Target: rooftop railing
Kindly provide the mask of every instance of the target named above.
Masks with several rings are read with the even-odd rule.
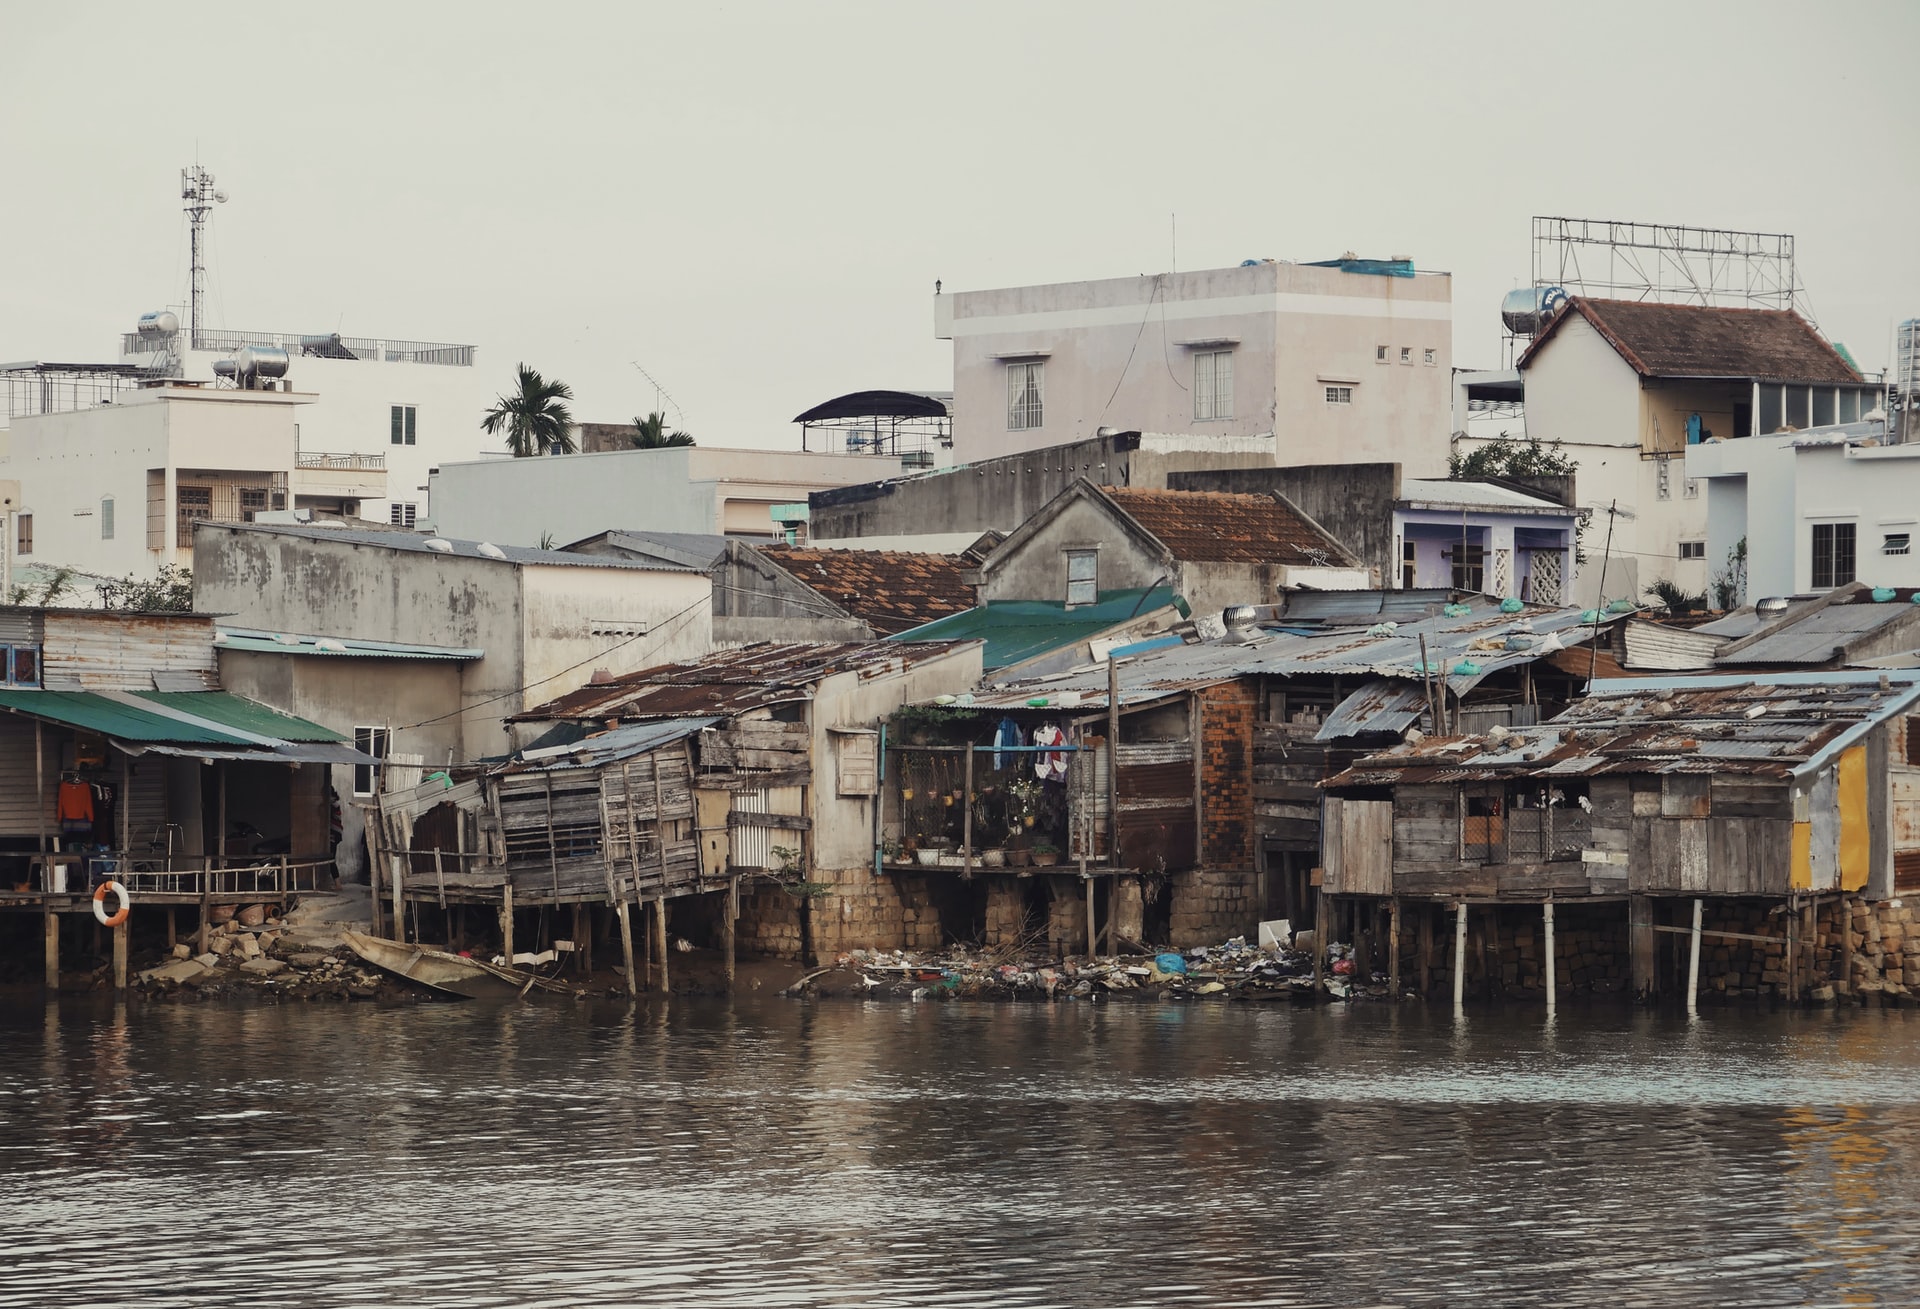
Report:
[[[296,468],[360,471],[380,471],[385,469],[385,454],[338,453],[302,451],[296,453]]]
[[[190,348],[201,351],[230,352],[247,345],[273,345],[285,349],[292,358],[325,358],[469,367],[473,366],[475,346],[387,339],[345,337],[332,334],[304,334],[203,329],[196,334]],[[165,339],[123,333],[122,356],[154,354]],[[185,341],[175,340],[176,348]]]

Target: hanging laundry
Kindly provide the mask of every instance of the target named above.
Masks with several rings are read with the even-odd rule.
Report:
[[[1067,753],[1059,750],[1050,750],[1035,754],[1034,771],[1037,778],[1044,781],[1064,781],[1067,774]],[[1062,746],[1067,743],[1067,735],[1058,725],[1046,724],[1035,729],[1032,744],[1042,747]]]
[[[77,834],[92,833],[95,815],[93,788],[86,782],[71,778],[61,781],[57,794],[57,814],[63,834]]]
[[[1023,736],[1019,725],[1009,717],[1003,717],[996,728],[993,743],[995,750],[992,756],[992,768],[996,771],[1003,770],[1013,759],[1006,753],[1007,747],[1017,747],[1023,743]]]

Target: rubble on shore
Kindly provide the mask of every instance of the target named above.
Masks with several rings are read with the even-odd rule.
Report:
[[[1256,948],[1238,936],[1216,945],[1141,954],[1054,959],[1030,947],[983,951],[960,947],[937,953],[854,949],[794,983],[788,994],[922,1000],[971,999],[1112,1002],[1215,1000],[1251,1002],[1345,1000],[1387,996],[1386,983],[1352,983],[1348,947],[1329,945],[1329,967],[1322,982],[1316,986],[1312,952],[1273,944]]]
[[[196,953],[192,944],[177,943],[163,960],[135,972],[135,989],[152,999],[186,1001],[246,994],[269,1000],[409,1002],[433,998],[422,989],[408,985],[365,962],[333,937],[309,935],[275,918],[242,913],[209,929],[206,953]]]

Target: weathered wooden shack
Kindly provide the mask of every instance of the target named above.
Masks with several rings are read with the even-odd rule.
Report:
[[[1462,956],[1469,909],[1531,906],[1551,925],[1553,909],[1607,904],[1626,912],[1627,977],[1639,995],[1656,991],[1655,932],[1698,929],[1701,900],[1763,900],[1784,916],[1784,969],[1806,984],[1792,941],[1795,926],[1823,895],[1887,899],[1920,883],[1920,673],[1827,672],[1774,675],[1761,682],[1734,676],[1596,681],[1591,695],[1542,725],[1423,740],[1364,758],[1326,783],[1324,893],[1345,905],[1360,933],[1386,907],[1388,968],[1397,977],[1402,961],[1401,905],[1417,906],[1417,964],[1423,983],[1429,972],[1434,908],[1452,909]]]
[[[559,933],[558,910],[570,909],[576,946],[593,940],[597,910],[611,909],[626,951],[631,948],[630,906],[650,908],[647,968],[665,986],[668,931],[722,952],[730,976],[738,923],[754,951],[808,956],[857,935],[859,944],[889,944],[891,937],[868,926],[887,919],[889,891],[874,878],[878,722],[910,697],[962,691],[980,675],[978,643],[863,644],[761,644],[594,683],[516,717],[514,727],[526,742],[513,756],[463,781],[450,774],[382,798],[387,859],[396,909],[481,904],[498,911],[501,937],[513,940],[516,918],[532,913],[536,945]]]

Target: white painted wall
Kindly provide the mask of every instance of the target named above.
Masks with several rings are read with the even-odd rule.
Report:
[[[1582,316],[1569,316],[1525,369],[1525,423],[1487,423],[1458,443],[1463,450],[1496,438],[1500,429],[1554,443],[1577,465],[1576,499],[1591,516],[1580,546],[1587,558],[1575,595],[1586,605],[1599,600],[1604,578],[1605,599],[1643,598],[1646,587],[1664,578],[1695,594],[1705,590],[1709,580],[1707,562],[1679,559],[1680,542],[1706,539],[1707,517],[1704,495],[1689,495],[1683,455],[1655,456],[1647,444],[1646,402],[1638,375]],[[1612,550],[1606,544],[1611,516]]]
[[[432,478],[435,529],[448,536],[535,547],[546,533],[560,544],[615,529],[704,533],[756,533],[772,538],[771,505],[804,502],[810,492],[872,481],[900,472],[896,461],[861,455],[694,447],[514,459],[507,458],[443,465]]]
[[[1744,536],[1748,543],[1748,599],[1809,592],[1813,589],[1812,526],[1817,523],[1853,523],[1856,530],[1856,580],[1875,586],[1920,587],[1920,552],[1886,555],[1885,537],[1904,532],[1920,547],[1920,445],[1864,446],[1806,433],[1781,434],[1696,446],[1688,454],[1689,471],[1704,482],[1709,506],[1708,561],[1718,567],[1734,543]]]
[[[178,541],[173,493],[178,469],[293,475],[297,421],[313,397],[296,393],[178,388],[160,388],[128,393],[120,402],[91,409],[17,418],[13,424],[4,475],[21,481],[22,511],[33,513],[33,552],[27,560],[110,577],[152,576],[163,562],[190,563],[191,541]],[[148,549],[148,470],[165,469],[167,500],[164,516],[165,544],[157,551]],[[102,499],[114,500],[114,532],[111,540],[102,538]]]
[[[1092,438],[1100,428],[1236,437],[1275,433],[1281,463],[1400,462],[1412,477],[1443,473],[1451,398],[1451,276],[1382,277],[1288,263],[1264,263],[1246,267],[937,295],[935,335],[954,341],[954,458],[970,461]],[[1044,423],[1038,429],[1008,430],[1008,356],[1044,355]],[[1231,418],[1197,419],[1193,393],[1195,353],[1228,349],[1234,354],[1233,412]],[[1353,404],[1326,404],[1326,385],[1352,386]],[[1379,346],[1388,347],[1388,364],[1375,363]]]
[[[499,394],[514,389],[513,369],[483,370],[474,366],[315,358],[294,353],[286,381],[316,401],[299,415],[299,449],[310,452],[376,454],[387,458],[388,477],[385,497],[362,501],[361,517],[386,522],[392,501],[415,503],[421,520],[428,516],[428,470],[438,464],[471,459],[503,448],[502,438],[486,436],[480,429],[481,418]],[[212,382],[214,362],[228,357],[227,352],[187,350],[182,354],[181,373],[185,379]],[[391,406],[412,405],[416,410],[416,445],[391,444]],[[128,362],[146,362],[152,355],[125,355]]]

